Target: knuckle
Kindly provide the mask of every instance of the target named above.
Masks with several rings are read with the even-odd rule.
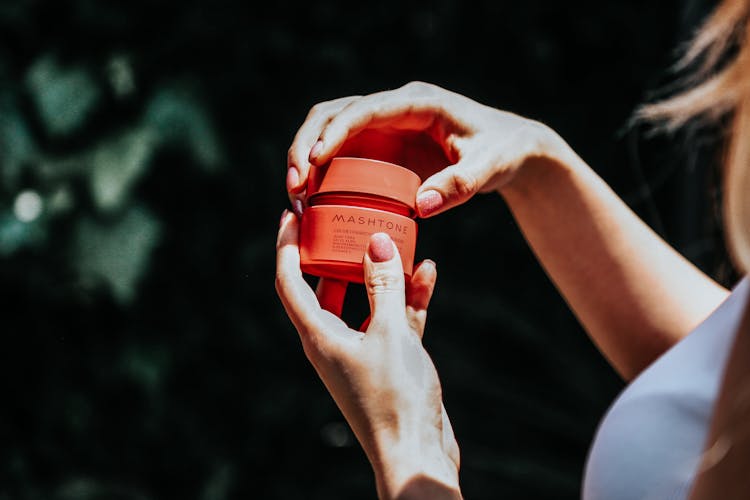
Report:
[[[311,107],[309,112],[308,113],[308,118],[311,118],[319,114],[329,105],[329,101],[323,101],[325,102],[321,102],[317,103]]]
[[[275,288],[277,292],[280,296],[285,288],[285,286],[284,277],[279,273],[277,271],[275,278]]]
[[[341,127],[341,123],[345,121],[349,112],[350,105],[347,105],[331,116],[329,118],[324,125],[321,130],[319,138],[321,140],[326,141],[326,139],[336,135],[337,130]]]
[[[351,115],[356,114],[358,109],[363,108],[361,107],[366,106],[367,102],[371,101],[373,99],[369,99],[365,100],[353,100],[345,103],[341,108],[339,112],[332,117],[331,122],[332,124],[336,124],[342,121],[347,119]]]
[[[451,177],[451,187],[454,193],[459,197],[465,197],[470,196],[476,193],[479,186],[476,177],[470,172],[464,169],[460,169],[455,171]]]
[[[411,81],[399,89],[410,98],[428,102],[438,101],[442,93],[444,93],[444,89],[434,84],[421,81]]]
[[[330,347],[325,344],[321,336],[316,334],[315,332],[304,330],[306,331],[299,331],[300,339],[304,354],[316,370],[319,369],[321,362],[331,359],[330,351]]]
[[[337,108],[342,107],[342,105],[346,105],[359,99],[363,96],[360,95],[350,96],[346,97],[338,98],[327,103],[328,104]]]
[[[415,90],[420,88],[424,86],[425,82],[420,81],[416,80],[414,80],[405,84],[402,88],[406,90]]]
[[[377,295],[398,292],[402,291],[404,287],[402,279],[399,276],[392,272],[383,270],[384,271],[376,271],[369,275],[366,281],[367,289],[371,295]]]
[[[527,119],[519,126],[517,134],[521,141],[520,141],[528,151],[535,151],[540,149],[550,132],[549,127],[537,121]]]
[[[317,103],[311,107],[308,116],[329,115],[336,110],[340,109],[341,107],[359,98],[361,96],[347,96]]]
[[[289,276],[285,273],[277,270],[275,278],[275,286],[276,290],[279,295],[284,295],[290,288],[290,280]]]
[[[406,90],[413,92],[426,92],[433,91],[435,87],[434,85],[425,82],[423,81],[415,80],[409,82],[402,87],[405,91]]]

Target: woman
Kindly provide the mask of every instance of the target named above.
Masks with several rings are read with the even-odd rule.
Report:
[[[420,341],[436,276],[434,262],[421,262],[409,282],[405,283],[396,247],[385,234],[374,234],[364,257],[365,282],[371,306],[371,321],[364,334],[350,329],[339,319],[346,284],[322,278],[315,293],[301,277],[297,243],[298,217],[303,209],[304,187],[311,163],[324,166],[334,155],[369,156],[416,168],[424,180],[416,196],[420,217],[434,216],[470,199],[475,193],[498,193],[504,198],[536,256],[601,352],[626,380],[633,381],[604,418],[590,453],[584,481],[584,499],[669,498],[750,498],[750,317],[747,313],[749,283],[743,280],[731,294],[689,263],[646,226],[554,131],[539,123],[476,103],[465,97],[428,84],[414,82],[396,90],[335,100],[315,106],[298,132],[289,151],[287,185],[296,213],[284,212],[277,244],[277,291],[299,334],[306,354],[347,419],[373,466],[379,496],[386,498],[459,498],[459,452],[442,399],[438,376]],[[744,40],[750,12],[750,0],[725,0],[706,23],[687,52],[683,65],[698,61],[700,84],[665,102],[645,108],[641,115],[676,127],[693,117],[718,118],[733,112],[725,174],[725,219],[734,261],[742,271],[750,267],[750,149],[750,46]],[[735,54],[717,71],[716,66],[728,53]]]

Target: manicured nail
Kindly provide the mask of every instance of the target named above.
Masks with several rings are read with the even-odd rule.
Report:
[[[289,213],[289,210],[285,209],[282,213],[281,218],[279,224],[280,226],[283,225],[284,221]]]
[[[442,196],[437,190],[427,190],[418,195],[416,202],[418,211],[420,216],[424,217],[440,209],[444,203]]]
[[[303,202],[299,199],[295,199],[292,204],[292,207],[295,214],[298,218],[302,217],[304,211],[304,207]]]
[[[294,166],[289,166],[286,178],[286,183],[287,191],[292,191],[298,186],[300,178],[299,177],[299,170]]]
[[[309,157],[310,161],[311,161],[318,157],[318,156],[321,152],[323,147],[323,142],[319,139],[312,148],[310,152]]]
[[[436,270],[436,264],[433,260],[429,259],[426,259],[422,262],[425,264],[430,266],[434,269]]]
[[[393,244],[391,239],[386,233],[374,233],[370,239],[368,252],[370,257],[373,262],[386,262],[393,258],[394,252]]]

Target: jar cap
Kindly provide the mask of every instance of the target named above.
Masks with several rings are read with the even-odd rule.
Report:
[[[321,193],[364,193],[373,194],[400,202],[414,209],[416,193],[421,183],[420,177],[413,171],[395,164],[383,161],[363,158],[347,157],[337,157],[332,159],[326,170],[313,166],[310,175],[307,193],[308,197]]]

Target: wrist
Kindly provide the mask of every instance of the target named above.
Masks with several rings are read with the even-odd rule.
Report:
[[[536,129],[535,139],[531,141],[534,145],[519,164],[515,173],[509,182],[500,187],[497,191],[509,204],[538,195],[547,186],[554,189],[554,184],[559,181],[561,175],[571,175],[577,169],[587,166],[561,137],[555,131],[539,123]]]
[[[458,466],[441,445],[442,439],[437,436],[427,440],[415,439],[413,435],[400,439],[383,439],[379,441],[377,456],[371,457],[371,461],[375,475],[379,498],[408,500],[425,498],[436,499],[454,499],[461,498],[458,475]]]

